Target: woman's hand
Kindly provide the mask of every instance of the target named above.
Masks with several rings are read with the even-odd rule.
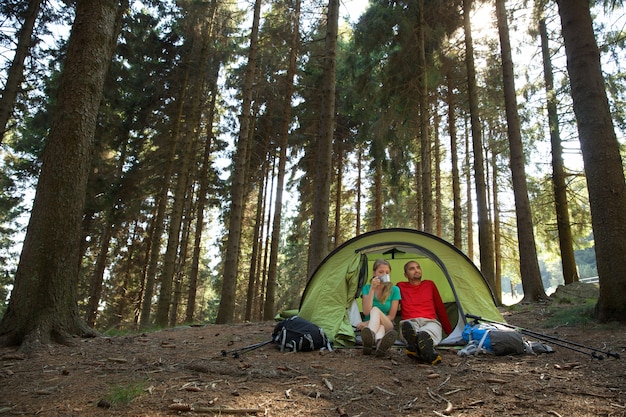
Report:
[[[367,326],[367,323],[363,322],[361,322],[356,326],[357,330],[361,330]]]
[[[371,283],[371,288],[375,289],[381,285],[381,282],[379,277],[373,277]]]

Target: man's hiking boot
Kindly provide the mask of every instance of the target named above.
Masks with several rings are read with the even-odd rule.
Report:
[[[407,343],[407,347],[405,353],[410,357],[419,361],[434,365],[441,362],[441,357],[435,350],[433,341],[430,335],[425,332],[416,332],[410,322],[406,321],[402,323],[402,334]]]
[[[426,332],[418,332],[416,336],[417,340],[417,344],[421,359],[425,362],[434,365],[440,363],[442,359],[440,355],[438,355],[434,348],[434,344],[432,339],[430,335]]]
[[[397,331],[393,330],[388,331],[379,342],[376,352],[376,357],[382,357],[386,355],[390,347],[394,345],[398,335]]]
[[[402,323],[401,330],[403,338],[407,341],[407,347],[405,353],[409,356],[417,359],[419,358],[418,353],[419,353],[418,349],[417,336],[415,331],[413,327],[410,322],[406,321]]]
[[[371,329],[367,327],[364,327],[361,331],[361,335],[363,347],[363,354],[365,355],[369,355],[372,353],[372,349],[374,344],[374,335]]]

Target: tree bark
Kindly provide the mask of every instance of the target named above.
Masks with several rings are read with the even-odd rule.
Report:
[[[542,282],[537,255],[532,218],[532,212],[528,195],[523,148],[516,95],[508,22],[506,13],[505,0],[496,0],[496,11],[501,49],[505,110],[507,122],[512,180],[516,212],[518,243],[520,263],[520,270],[524,297],[522,301],[527,302],[534,302],[547,298]]]
[[[434,103],[433,128],[433,134],[434,138],[433,149],[434,167],[435,171],[434,182],[435,186],[434,191],[435,208],[434,213],[434,234],[440,237],[443,236],[442,202],[441,171],[441,161],[442,157],[441,152],[441,145],[439,133],[439,129],[441,118],[436,108],[436,103]]]
[[[455,247],[462,249],[462,219],[461,198],[460,183],[459,166],[457,144],[457,135],[455,111],[455,98],[451,67],[450,63],[448,63],[446,72],[447,90],[448,118],[448,128],[450,139],[450,149],[451,163],[452,183],[453,205],[453,243]]]
[[[626,182],[624,176],[624,167],[612,121],[600,63],[600,55],[594,35],[589,2],[584,0],[557,0],[560,15],[573,103],[587,180],[591,215],[600,288],[599,298],[596,307],[597,316],[602,322],[613,321],[626,322],[626,305],[623,298],[626,291],[626,212]]]
[[[546,102],[550,135],[553,173],[552,179],[555,199],[555,207],[563,276],[565,285],[570,284],[579,280],[574,252],[567,196],[566,175],[563,157],[563,151],[559,127],[556,93],[554,89],[553,73],[545,19],[541,18],[539,22],[539,30],[541,41],[544,75],[547,103]]]
[[[251,132],[251,109],[258,45],[258,39],[260,18],[261,0],[255,0],[247,66],[245,74],[241,108],[240,129],[237,144],[233,170],[231,174],[231,203],[228,229],[229,229],[224,260],[224,271],[222,279],[221,298],[216,323],[222,324],[232,322],[234,317],[240,248],[244,210],[244,196],[246,184],[246,176],[247,158]]]
[[[466,53],[466,60],[471,128],[474,160],[474,176],[476,188],[476,199],[478,219],[478,237],[480,248],[480,270],[493,290],[495,287],[494,256],[491,226],[489,219],[489,210],[487,202],[487,191],[484,164],[482,131],[479,116],[478,98],[475,67],[473,55],[473,42],[471,32],[470,12],[472,0],[463,0],[464,26]]]
[[[333,245],[332,249],[336,248],[340,244],[341,234],[341,215],[343,180],[343,149],[342,138],[337,138],[336,143],[336,149],[335,158],[336,162],[335,193],[335,211],[334,222]]]
[[[183,141],[179,158],[176,162],[177,170],[177,182],[174,190],[173,201],[170,218],[166,251],[164,255],[162,272],[159,278],[160,288],[155,319],[155,323],[161,327],[166,327],[169,321],[172,299],[172,286],[175,275],[177,257],[181,241],[181,233],[186,197],[188,193],[190,173],[192,162],[195,158],[200,127],[200,119],[202,99],[202,88],[204,84],[207,65],[205,65],[208,58],[208,47],[203,40],[205,36],[198,27],[200,23],[193,21],[190,37],[191,46],[187,60],[185,80],[190,78],[188,84],[184,83],[186,88],[182,90],[179,98],[187,108],[184,113],[180,113],[181,118],[178,122],[185,128],[181,134]]]
[[[176,159],[175,159],[180,139],[180,122],[182,118],[184,103],[183,95],[187,85],[189,68],[186,68],[182,83],[180,95],[177,106],[177,113],[173,118],[173,125],[169,143],[168,144],[165,159],[166,168],[163,175],[162,184],[159,196],[155,198],[157,204],[154,225],[150,238],[150,248],[142,301],[140,317],[140,328],[144,328],[150,326],[150,318],[152,307],[152,303],[158,268],[159,264],[158,261],[161,254],[162,240],[162,236],[165,229],[165,220],[166,212],[169,200],[169,193],[172,175]]]
[[[466,191],[467,219],[467,254],[470,259],[474,260],[474,241],[473,218],[473,203],[471,183],[470,152],[470,137],[466,118],[465,123],[465,167]]]
[[[110,242],[113,230],[112,217],[110,212],[109,212],[98,247],[98,253],[90,285],[90,293],[87,304],[86,311],[86,322],[90,327],[94,327],[102,294],[102,288],[104,280],[104,274],[106,267],[106,262],[110,246]]]
[[[432,163],[430,133],[429,125],[430,113],[428,98],[428,81],[426,63],[426,55],[425,31],[426,25],[424,17],[424,0],[419,0],[418,51],[418,60],[421,72],[420,77],[420,95],[419,102],[420,114],[419,118],[420,124],[420,150],[421,172],[421,196],[423,215],[423,230],[429,233],[433,233],[433,221],[434,217],[432,199]]]
[[[202,248],[202,239],[204,228],[205,211],[209,192],[209,171],[213,134],[212,130],[214,121],[216,98],[216,82],[218,75],[219,67],[215,66],[213,76],[209,82],[211,94],[211,100],[208,109],[207,131],[204,146],[204,151],[199,182],[200,182],[198,196],[196,222],[193,247],[192,261],[189,274],[189,286],[185,320],[188,323],[192,323],[194,320],[197,292],[200,259]]]
[[[382,162],[379,158],[374,161],[375,167],[373,182],[374,191],[373,212],[374,210],[373,230],[377,230],[382,228],[382,207],[383,203],[382,190],[383,186],[382,169]]]
[[[493,229],[494,251],[494,281],[495,285],[494,290],[494,294],[497,306],[502,304],[502,290],[501,273],[502,269],[501,242],[500,215],[499,190],[498,184],[497,153],[492,151],[492,159],[491,164],[493,168],[492,182],[493,204]]]
[[[313,217],[311,225],[310,250],[307,269],[309,278],[328,252],[328,234],[329,224],[328,220],[330,200],[330,181],[332,162],[332,145],[335,121],[336,62],[339,12],[339,0],[329,0],[328,5],[327,27],[324,66],[324,76],[322,84],[323,97],[320,115],[320,125],[316,161],[315,196],[313,203]]]
[[[355,187],[356,197],[356,205],[355,209],[356,213],[355,228],[355,236],[361,235],[361,198],[362,176],[362,166],[363,152],[361,146],[357,145],[357,178]]]
[[[292,100],[297,63],[300,35],[300,14],[301,0],[295,0],[294,10],[291,16],[292,29],[290,41],[289,63],[285,79],[285,93],[284,106],[279,135],[279,144],[280,148],[278,165],[276,193],[270,248],[270,253],[264,310],[264,320],[272,320],[275,311],[278,255],[281,230],[283,199],[283,190],[285,181],[289,130],[291,122]]]
[[[59,85],[55,115],[44,151],[41,171],[9,305],[0,325],[0,345],[19,345],[25,351],[50,342],[69,343],[71,335],[90,336],[96,335],[79,316],[77,301],[81,229],[89,167],[98,112],[103,93],[104,80],[112,57],[119,28],[122,7],[114,0],[85,0],[77,3],[76,14],[69,41],[67,54]]]

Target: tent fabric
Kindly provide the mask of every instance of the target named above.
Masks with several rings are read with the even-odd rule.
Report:
[[[320,264],[310,278],[303,292],[298,314],[322,328],[334,344],[348,346],[356,342],[354,330],[350,322],[348,313],[351,305],[356,299],[360,306],[361,287],[371,278],[372,266],[376,259],[383,258],[391,263],[391,280],[395,283],[405,280],[403,268],[405,263],[411,260],[419,261],[423,271],[423,278],[434,281],[450,314],[453,331],[440,344],[463,344],[462,331],[466,323],[465,314],[471,314],[495,321],[504,321],[495,304],[495,299],[487,282],[475,264],[460,250],[439,237],[420,231],[408,229],[381,229],[357,236],[333,250]]]

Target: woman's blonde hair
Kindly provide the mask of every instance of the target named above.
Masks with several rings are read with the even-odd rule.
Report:
[[[385,282],[384,284],[383,282],[383,287],[381,295],[381,297],[379,300],[381,303],[385,303],[387,298],[391,294],[391,290],[393,285],[391,282]],[[391,267],[390,263],[386,260],[384,259],[377,259],[374,263],[373,267],[373,271],[377,270],[379,266],[384,265],[388,266],[389,268],[390,273],[391,271]]]

